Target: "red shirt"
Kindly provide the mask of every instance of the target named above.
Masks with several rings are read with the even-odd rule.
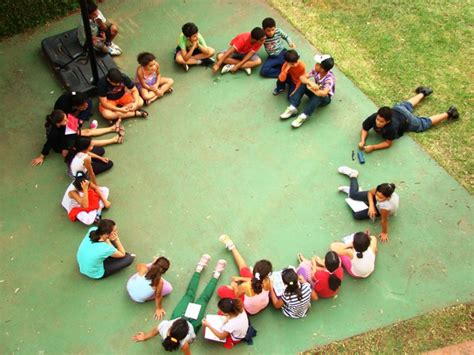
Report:
[[[334,291],[329,288],[329,279],[330,273],[327,271],[317,271],[313,276],[315,281],[314,285],[314,289],[317,293],[319,297],[326,298],[332,297],[337,294],[338,290]],[[344,275],[342,266],[339,266],[339,268],[335,270],[333,274],[338,277],[342,282],[343,276]]]
[[[236,52],[240,54],[244,54],[244,55],[251,51],[257,52],[260,48],[262,45],[262,43],[256,42],[252,44],[251,41],[251,33],[249,32],[245,32],[247,33],[242,33],[238,35],[233,39],[231,40],[230,45],[232,45],[236,51]]]

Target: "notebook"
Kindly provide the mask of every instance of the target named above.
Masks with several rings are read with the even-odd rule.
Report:
[[[273,287],[274,290],[277,297],[281,297],[282,296],[284,292],[286,287],[282,279],[282,271],[274,271],[271,276]]]
[[[201,309],[201,305],[193,303],[189,303],[187,307],[186,311],[184,315],[185,317],[193,319],[197,319],[199,315],[199,313]]]
[[[225,320],[225,316],[215,315],[207,315],[205,319],[209,322],[212,327],[220,331],[221,331],[223,325]],[[209,340],[225,343],[227,341],[224,339],[219,339],[210,329],[206,327],[204,337]]]
[[[354,212],[359,212],[365,210],[369,208],[367,204],[365,202],[361,201],[354,200],[350,198],[346,198],[345,200],[346,202],[351,208]]]

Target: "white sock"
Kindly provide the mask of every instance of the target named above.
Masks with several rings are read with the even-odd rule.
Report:
[[[289,108],[291,110],[297,110],[295,109],[297,108],[292,105],[290,105]]]
[[[305,119],[307,118],[307,115],[303,113],[301,113],[299,117]]]
[[[197,65],[201,65],[202,64],[202,60],[197,60]]]

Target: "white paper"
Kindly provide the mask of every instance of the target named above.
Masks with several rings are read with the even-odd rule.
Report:
[[[277,297],[281,297],[281,294],[282,296],[284,292],[286,287],[282,279],[282,271],[274,271],[271,276],[273,287],[274,290]]]
[[[193,319],[197,319],[199,315],[199,313],[201,309],[201,305],[193,303],[189,303],[188,305],[184,316]]]
[[[342,239],[343,243],[346,244],[350,244],[352,243],[354,238],[354,234],[352,234],[347,236],[343,238]]]
[[[367,204],[365,202],[361,201],[354,200],[350,198],[346,198],[345,200],[346,202],[351,208],[354,212],[359,212],[369,208]]]
[[[205,319],[206,319],[213,328],[219,331],[222,331],[223,323],[224,325],[225,318],[224,316],[216,315],[207,315]],[[204,337],[209,340],[225,343],[226,340],[224,338],[223,340],[217,337],[210,329],[206,327]]]

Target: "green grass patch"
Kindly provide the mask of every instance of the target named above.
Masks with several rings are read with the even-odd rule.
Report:
[[[388,327],[376,330],[338,342],[334,342],[328,345],[319,347],[304,353],[309,354],[360,353],[419,353],[445,347],[446,345],[457,344],[474,339],[474,324],[473,319],[474,308],[473,304],[461,304],[451,307],[434,311],[418,317],[392,325]]]
[[[337,66],[352,80],[379,106],[390,105],[410,97],[417,85],[433,86],[434,94],[420,105],[416,112],[420,115],[427,116],[446,111],[450,105],[457,105],[462,117],[458,122],[443,124],[424,133],[411,135],[430,155],[472,194],[474,190],[474,141],[472,111],[474,92],[472,83],[473,73],[472,69],[474,8],[472,0],[464,1],[390,1],[378,0],[350,1],[332,0],[327,1],[307,0],[269,0],[270,4],[278,10],[322,52],[331,53],[335,58]]]

